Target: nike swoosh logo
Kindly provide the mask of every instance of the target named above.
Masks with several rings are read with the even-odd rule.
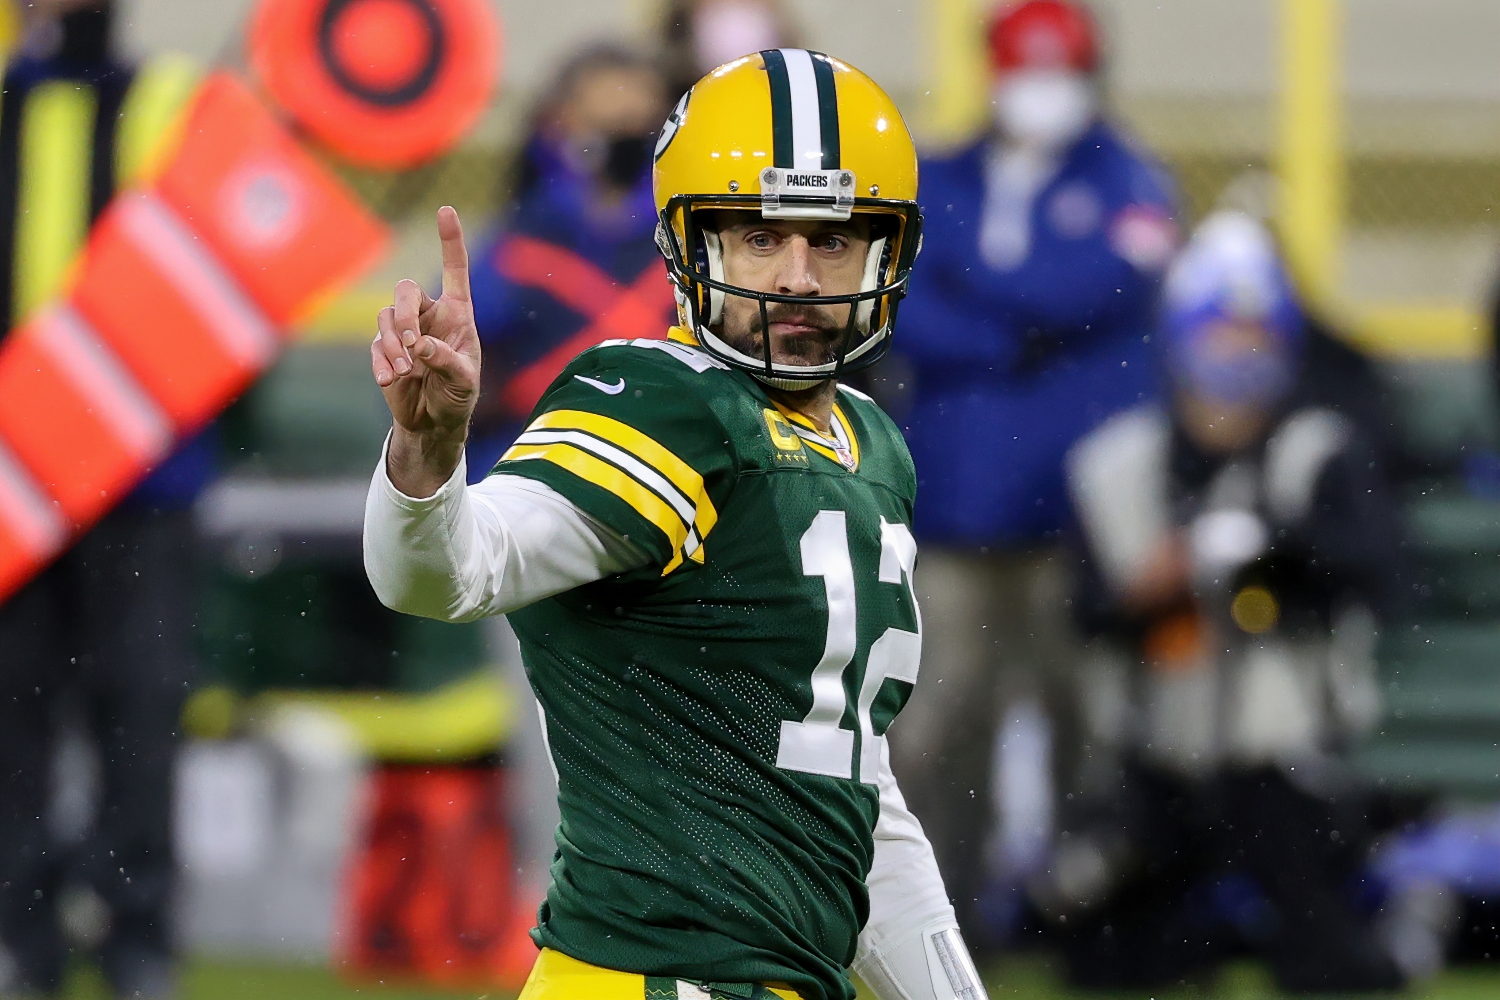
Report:
[[[620,393],[625,388],[625,381],[622,376],[617,383],[612,385],[595,379],[580,375],[575,375],[574,378],[599,390],[607,394],[614,395]]]

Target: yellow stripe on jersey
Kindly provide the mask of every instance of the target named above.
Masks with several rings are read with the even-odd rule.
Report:
[[[838,427],[843,430],[843,443],[849,449],[849,453],[853,458],[853,468],[859,469],[859,438],[853,432],[853,424],[849,424],[849,418],[844,417],[843,409],[838,408],[838,403],[834,403],[834,420],[838,420]]]
[[[835,451],[815,442],[804,439],[804,442],[808,447],[832,461],[842,464]]]
[[[536,430],[581,430],[619,447],[653,468],[671,482],[695,507],[694,523],[699,539],[704,541],[717,522],[717,513],[700,474],[669,450],[647,435],[627,424],[599,414],[574,410],[556,410],[542,414],[526,428],[528,432]],[[696,561],[702,562],[701,547],[693,555]]]
[[[848,447],[851,453],[855,467],[858,467],[860,460],[860,447],[857,435],[854,432],[853,426],[837,403],[833,405],[833,413],[835,418],[843,428]]]
[[[623,972],[598,966],[576,959],[550,948],[542,948],[518,1000],[665,1000],[659,992],[648,998],[646,977],[640,974]],[[800,1000],[799,994],[788,989],[771,986],[768,991],[782,1000]],[[680,1000],[685,992],[679,988],[668,994],[667,1000],[674,994]]]
[[[655,493],[618,468],[565,442],[542,445],[516,445],[505,452],[500,461],[546,460],[620,498],[666,535],[675,553],[663,572],[664,576],[681,563],[683,546],[688,536],[688,525],[670,505]]]
[[[616,971],[587,963],[549,948],[543,948],[537,958],[518,1000],[643,1000],[645,984],[644,975]]]

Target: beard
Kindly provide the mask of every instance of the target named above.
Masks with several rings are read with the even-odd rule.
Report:
[[[792,336],[772,334],[771,341],[774,362],[778,364],[812,367],[836,362],[842,345],[846,322],[836,320],[830,308],[795,305],[788,303],[768,303],[765,316],[768,323],[792,323],[815,328],[812,332]],[[726,310],[724,339],[741,352],[759,360],[765,360],[765,336],[759,307],[751,309],[747,325],[731,324]]]

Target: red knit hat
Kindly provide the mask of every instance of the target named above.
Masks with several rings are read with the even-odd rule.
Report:
[[[1062,0],[1026,0],[1003,8],[991,24],[989,39],[992,66],[1002,71],[1026,68],[1066,68],[1092,73],[1098,65],[1098,36],[1096,24],[1085,7]]]

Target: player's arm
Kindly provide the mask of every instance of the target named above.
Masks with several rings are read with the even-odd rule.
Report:
[[[887,759],[882,759],[879,777],[880,813],[874,833],[874,858],[867,882],[870,899],[870,916],[860,937],[854,969],[881,1000],[984,1000],[986,994],[964,943],[931,848],[918,820],[907,808]]]
[[[409,280],[397,284],[394,304],[378,315],[379,332],[371,346],[373,374],[393,415],[393,427],[367,497],[364,544],[366,571],[380,600],[398,610],[455,622],[506,611],[641,564],[642,553],[543,484],[511,479],[464,488],[463,446],[479,392],[480,350],[470,295],[467,254],[458,215],[449,207],[437,214],[443,261],[443,292],[435,301]]]
[[[386,473],[387,461],[383,455],[367,497],[364,540],[364,561],[371,586],[383,604],[401,612],[453,622],[509,612],[558,593],[646,564],[648,554],[583,512],[545,484],[513,476],[494,476],[467,488],[463,460],[432,497],[414,498],[399,491]]]

